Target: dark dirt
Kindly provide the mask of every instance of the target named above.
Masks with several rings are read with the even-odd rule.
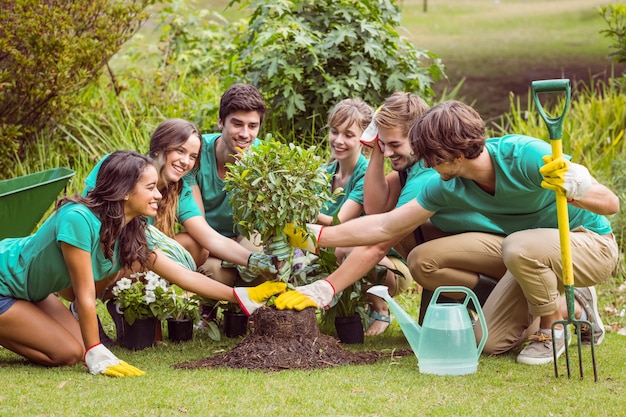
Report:
[[[336,338],[320,333],[314,310],[309,308],[301,312],[291,311],[278,311],[272,308],[261,308],[250,317],[254,327],[253,331],[231,350],[222,354],[176,365],[176,369],[193,369],[211,367],[224,367],[274,371],[293,369],[305,370],[343,365],[356,365],[371,364],[382,358],[388,358],[390,354],[376,351],[351,351],[344,349]],[[406,349],[393,352],[394,357],[413,355],[411,350]]]
[[[511,92],[518,98],[523,109],[527,109],[528,95],[532,81],[538,80],[567,78],[571,80],[574,91],[592,82],[607,81],[612,75],[619,76],[626,69],[626,65],[616,65],[612,71],[611,61],[600,62],[596,61],[588,62],[584,59],[580,59],[573,62],[554,64],[550,62],[532,62],[521,65],[518,72],[496,75],[483,76],[479,74],[461,74],[454,70],[454,63],[449,63],[448,72],[449,82],[440,83],[434,87],[436,91],[440,92],[445,88],[449,91],[460,81],[465,78],[464,83],[460,90],[458,98],[474,107],[487,123],[499,122],[500,116],[510,111],[510,98]]]

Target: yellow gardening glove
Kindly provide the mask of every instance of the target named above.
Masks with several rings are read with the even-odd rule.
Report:
[[[307,224],[306,229],[298,228],[292,223],[288,223],[283,230],[287,237],[290,245],[294,247],[309,251],[310,252],[317,253],[317,248],[323,227],[324,226],[313,224]]]
[[[124,361],[120,361],[119,365],[113,365],[106,368],[102,373],[102,374],[114,377],[133,376],[141,376],[145,374],[145,372],[129,364]]]
[[[300,311],[305,309],[309,307],[318,308],[317,304],[314,300],[307,296],[295,290],[291,290],[284,293],[278,296],[274,302],[275,305],[278,310],[295,310]]]
[[[89,348],[86,352],[84,360],[89,372],[95,375],[98,374],[102,374],[114,377],[135,376],[140,376],[145,374],[145,372],[125,362],[120,360],[108,349],[100,343],[99,343]]]
[[[319,280],[314,283],[298,287],[293,291],[286,292],[277,297],[274,303],[277,309],[281,310],[288,309],[292,309],[300,311],[308,307],[318,308],[322,309],[327,307],[333,299],[335,292],[333,285],[327,280]]]
[[[265,304],[266,301],[273,296],[281,293],[286,290],[286,283],[274,281],[267,281],[255,287],[239,287],[232,289],[241,307],[245,314],[250,315],[258,308]]]
[[[542,158],[545,165],[540,168],[540,173],[544,178],[541,184],[542,187],[565,195],[568,200],[577,200],[582,198],[589,190],[592,184],[592,178],[587,168],[581,165],[573,163],[562,157],[555,159],[551,155],[547,155]]]

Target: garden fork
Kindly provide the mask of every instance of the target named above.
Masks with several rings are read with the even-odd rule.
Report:
[[[563,281],[568,314],[567,319],[556,321],[552,324],[552,336],[555,378],[559,376],[557,360],[557,344],[555,336],[555,326],[560,324],[564,327],[565,347],[565,354],[568,378],[571,378],[569,349],[568,343],[569,337],[569,325],[573,325],[577,336],[580,378],[583,378],[581,326],[584,325],[593,330],[592,324],[587,320],[575,320],[574,297],[574,283],[571,253],[569,222],[567,201],[565,192],[556,192],[556,202],[562,261]],[[552,150],[552,154],[555,159],[563,156],[562,143],[562,133],[563,121],[570,104],[571,88],[570,79],[547,80],[533,81],[531,89],[534,102],[548,129]],[[539,93],[562,93],[566,94],[565,103],[562,113],[557,117],[551,117],[546,114],[539,99]],[[591,353],[593,365],[594,379],[597,383],[597,371],[593,331],[591,331]]]

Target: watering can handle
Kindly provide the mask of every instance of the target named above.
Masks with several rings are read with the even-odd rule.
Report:
[[[477,348],[478,356],[480,356],[488,337],[488,331],[484,315],[477,297],[474,292],[466,287],[460,286],[440,286],[435,289],[434,293],[429,305],[435,304],[438,298],[441,293],[448,293],[461,292],[467,295],[463,304],[466,309],[470,298],[476,308],[482,330],[482,337]]]

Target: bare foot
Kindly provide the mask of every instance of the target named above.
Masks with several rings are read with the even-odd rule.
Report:
[[[373,336],[381,334],[388,328],[391,320],[391,318],[388,311],[379,311],[373,310],[370,314],[371,319],[371,323],[369,327],[365,333],[366,336]]]

